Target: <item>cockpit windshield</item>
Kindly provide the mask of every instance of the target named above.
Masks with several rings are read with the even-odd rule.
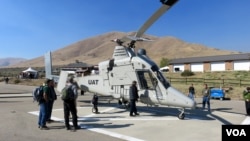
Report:
[[[155,65],[154,64],[151,68],[151,69],[156,75],[158,79],[163,85],[166,89],[171,85],[169,83],[159,70],[159,68]]]
[[[167,82],[167,81],[160,71],[159,70],[157,71],[156,72],[157,77],[166,89],[170,86],[169,82]]]

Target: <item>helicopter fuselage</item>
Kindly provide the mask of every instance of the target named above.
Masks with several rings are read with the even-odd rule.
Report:
[[[148,57],[144,54],[139,53],[131,57],[127,53],[122,51],[123,46],[117,46],[115,50],[121,51],[118,53],[114,51],[113,59],[99,63],[99,73],[81,77],[74,78],[82,90],[107,96],[111,96],[115,99],[119,99],[125,102],[129,101],[129,89],[133,80],[137,81],[138,89],[138,93],[140,98],[140,102],[150,105],[164,105],[177,107],[188,108],[195,108],[195,102],[179,91],[171,86],[167,80],[159,70],[158,66]]]

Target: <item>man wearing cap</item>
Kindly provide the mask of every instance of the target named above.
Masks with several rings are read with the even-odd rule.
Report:
[[[76,130],[81,128],[78,126],[77,119],[77,112],[76,108],[75,101],[78,95],[77,88],[77,84],[76,86],[73,80],[73,77],[70,77],[67,81],[66,87],[67,86],[68,86],[70,90],[71,88],[74,94],[74,99],[66,100],[63,101],[64,109],[64,116],[66,129],[69,130],[71,129],[69,123],[69,118],[71,112],[72,118],[73,126],[73,130],[74,132]]]

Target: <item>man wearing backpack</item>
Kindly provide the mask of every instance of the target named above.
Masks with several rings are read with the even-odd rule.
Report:
[[[71,112],[72,118],[73,126],[73,130],[74,132],[76,130],[81,128],[78,126],[77,119],[77,112],[76,108],[75,101],[78,95],[77,88],[78,87],[74,84],[73,77],[70,77],[67,82],[66,86],[67,90],[66,91],[68,96],[66,97],[68,98],[63,98],[64,112],[64,117],[66,129],[69,130],[71,129],[69,123],[69,118]],[[73,97],[72,95],[71,93],[73,93]]]
[[[48,93],[49,95],[48,88],[48,84],[49,86],[52,80],[48,79],[45,82],[45,86],[43,88],[43,96],[41,100],[39,101],[40,113],[39,111],[38,127],[42,130],[46,130],[50,129],[46,126],[46,120],[48,116],[47,113],[48,115]]]

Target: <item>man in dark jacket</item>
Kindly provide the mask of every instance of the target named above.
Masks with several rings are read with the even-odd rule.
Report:
[[[47,120],[45,120],[49,123],[54,121],[51,119],[51,118],[54,101],[57,99],[57,96],[54,88],[55,84],[54,80],[52,79],[48,85],[49,86],[48,91],[49,91],[48,94],[48,107]]]
[[[72,131],[74,131],[81,128],[80,127],[79,125],[78,127],[77,114],[76,103],[75,101],[78,95],[77,88],[77,87],[74,82],[73,79],[73,77],[69,77],[71,78],[68,78],[68,81],[66,85],[70,88],[68,89],[72,89],[72,91],[74,94],[74,98],[72,99],[65,100],[63,101],[64,111],[64,117],[66,129],[69,130],[71,129],[69,122],[69,117],[71,112],[72,117],[73,129]]]
[[[189,88],[189,95],[188,95],[193,101],[194,99],[195,93],[195,89],[192,83],[191,86]]]
[[[129,93],[130,99],[130,116],[140,115],[137,113],[136,102],[137,102],[139,97],[138,94],[137,85],[136,87],[137,82],[135,81],[133,81],[131,86],[130,87]],[[132,114],[134,113],[135,115]]]

